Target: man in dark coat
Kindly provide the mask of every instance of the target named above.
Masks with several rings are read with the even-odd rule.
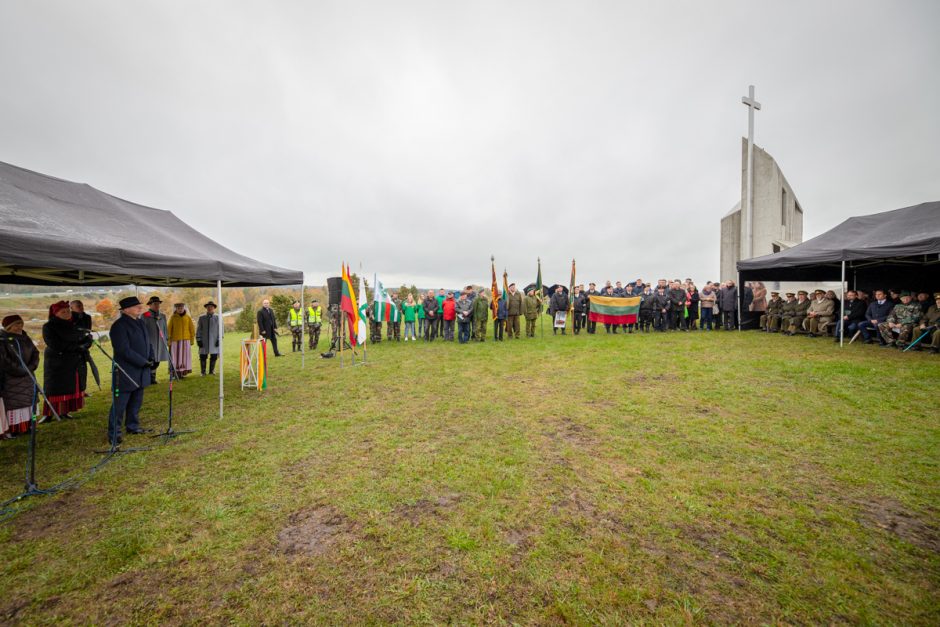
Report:
[[[524,313],[524,300],[522,294],[516,288],[515,282],[508,286],[508,300],[507,305],[508,313],[507,330],[510,338],[520,339],[520,318]]]
[[[590,321],[589,314],[590,316],[590,300],[591,296],[601,295],[596,289],[596,284],[592,282],[593,283],[589,283],[589,288],[585,294],[586,301],[584,314],[587,319],[587,333],[592,334],[596,333],[596,322]]]
[[[129,434],[140,434],[144,432],[139,423],[139,412],[143,402],[144,390],[151,382],[150,371],[153,366],[153,351],[143,322],[140,318],[144,308],[136,296],[123,298],[120,302],[121,315],[111,328],[110,337],[113,348],[113,355],[116,366],[112,371],[113,402],[109,417],[108,438],[113,447],[122,441],[121,430],[123,424]]]
[[[553,320],[553,334],[556,334],[558,329],[554,325],[554,318],[557,312],[567,312],[569,304],[568,296],[564,292],[562,286],[558,285],[551,297],[549,305],[549,312]],[[563,326],[561,329],[562,335],[566,334]]]
[[[90,315],[85,312],[82,301],[78,300],[71,300],[70,306],[72,321],[77,328],[87,330],[92,330],[93,323]]]
[[[722,318],[722,325],[725,330],[732,330],[735,326],[735,321],[736,317],[735,313],[737,309],[738,293],[733,281],[729,281],[719,289],[718,299],[718,303]]]
[[[262,303],[262,308],[257,311],[257,323],[259,328],[259,332],[262,338],[270,342],[273,348],[276,358],[282,355],[278,352],[277,339],[277,324],[275,315],[268,299],[264,299]]]

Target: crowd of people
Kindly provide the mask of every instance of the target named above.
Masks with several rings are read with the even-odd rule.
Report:
[[[468,286],[461,291],[429,290],[423,297],[390,295],[396,315],[387,316],[385,339],[393,341],[432,341],[485,342],[492,322],[492,340],[535,338],[538,317],[547,312],[553,333],[597,334],[597,323],[590,320],[592,296],[637,297],[639,301],[635,322],[603,325],[606,334],[737,329],[739,302],[759,316],[760,329],[765,332],[855,341],[905,349],[916,343],[914,348],[940,352],[940,293],[875,290],[871,295],[861,290],[846,291],[844,307],[833,291],[815,290],[811,298],[806,290],[767,297],[761,285],[747,285],[741,300],[735,282],[707,283],[700,291],[691,280],[660,280],[652,286],[639,279],[625,284],[608,282],[599,290],[595,283],[575,286],[570,295],[561,285],[545,296],[532,287],[524,294],[512,283],[494,306],[491,291]],[[71,419],[84,407],[93,342],[92,321],[79,300],[56,302],[49,307],[48,321],[42,327],[43,350],[42,399],[37,394],[34,377],[40,363],[40,351],[24,329],[24,319],[14,313],[3,318],[0,333],[0,438],[10,438],[28,432],[33,406],[39,406],[41,415]],[[158,368],[166,361],[169,376],[180,380],[193,372],[193,348],[196,344],[201,376],[214,375],[220,349],[221,319],[212,300],[203,305],[205,312],[195,322],[184,303],[175,303],[169,317],[161,311],[162,299],[153,295],[144,306],[135,296],[120,300],[121,315],[111,328],[110,337],[116,369],[113,373],[114,404],[109,425],[109,440],[120,443],[122,425],[130,433],[140,433],[139,414],[144,388],[156,382]],[[288,313],[293,351],[299,351],[305,329],[311,350],[318,346],[324,312],[316,299],[303,312],[298,301]],[[271,343],[277,357],[277,320],[267,299],[256,314],[260,335]],[[374,319],[372,306],[366,309],[372,343],[383,341],[383,321]]]

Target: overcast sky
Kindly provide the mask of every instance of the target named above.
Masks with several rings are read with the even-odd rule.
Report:
[[[533,281],[537,255],[542,257],[545,281],[567,283],[572,256],[578,260],[579,281],[692,276],[699,282],[719,276],[719,220],[740,197],[740,139],[748,127],[742,97],[753,83],[764,109],[757,116],[756,141],[777,159],[804,209],[807,240],[848,217],[940,199],[940,1],[547,2],[446,2],[192,1],[0,0],[0,160],[90,185],[129,200],[166,209],[230,248],[269,263],[306,271],[308,284],[322,284],[344,260],[389,284],[457,285],[488,280],[490,255],[519,282]]]

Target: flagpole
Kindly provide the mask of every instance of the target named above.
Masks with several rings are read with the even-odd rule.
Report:
[[[542,307],[543,289],[541,283],[540,257],[537,258],[538,264],[538,283],[536,287],[538,292],[537,296],[538,302],[538,312],[540,324],[540,339],[544,340],[544,318],[542,314]]]

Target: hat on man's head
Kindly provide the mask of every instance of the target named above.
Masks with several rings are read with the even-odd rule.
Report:
[[[122,310],[142,304],[136,296],[130,296],[128,297],[124,298],[119,301],[119,308]]]
[[[826,292],[824,290],[820,289],[816,289],[814,292],[814,294],[825,294]]]
[[[795,296],[796,294],[791,292],[787,292],[786,295],[787,296]]]
[[[902,291],[901,293],[900,291],[900,296],[903,297],[907,296],[908,297],[912,296],[911,292],[907,291]]]
[[[207,308],[211,306],[217,308],[217,305],[211,300],[205,304],[204,307]]]
[[[771,294],[773,296],[779,296],[780,292],[774,291],[772,291]]]
[[[1,323],[2,327],[6,328],[13,324],[17,322],[23,322],[22,318],[16,314],[10,314],[3,318]]]
[[[160,303],[164,302],[157,296],[155,295],[150,297],[146,304],[149,305],[155,303]]]
[[[799,290],[798,293],[800,295],[808,295],[808,292],[804,290]]]
[[[935,292],[933,296],[935,300],[936,299],[940,299],[940,292]]]

